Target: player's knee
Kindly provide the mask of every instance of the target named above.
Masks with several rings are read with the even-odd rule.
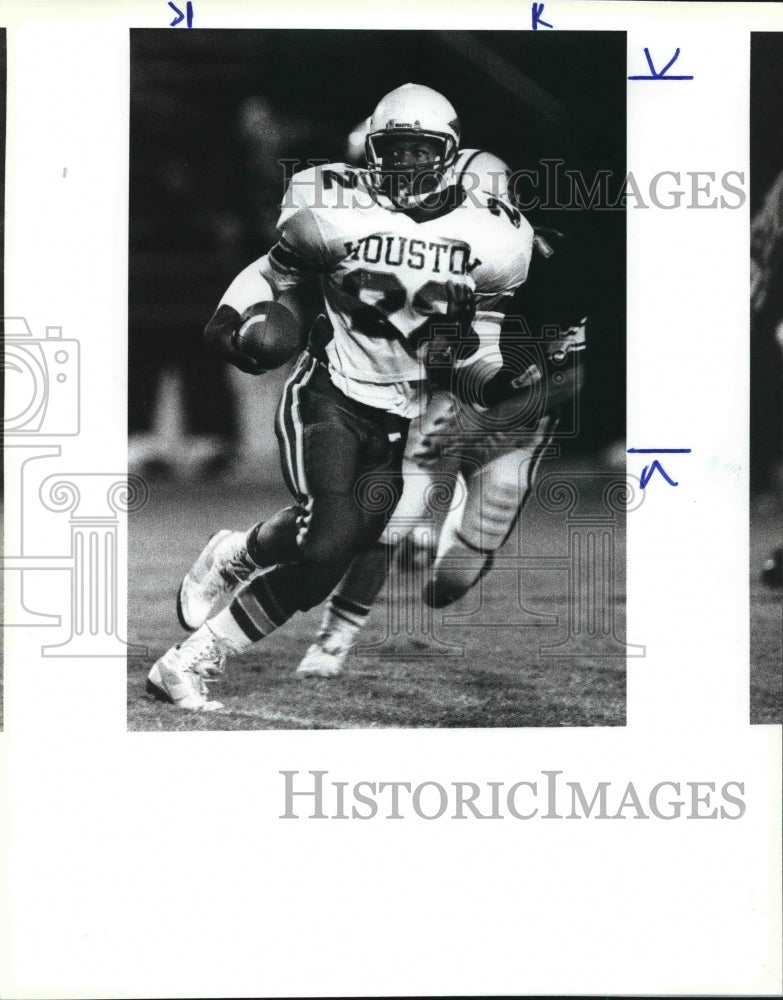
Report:
[[[361,540],[356,531],[348,531],[344,522],[335,522],[326,529],[313,527],[308,528],[301,532],[297,541],[301,558],[314,567],[328,569],[337,566],[346,566],[361,547]]]
[[[345,562],[350,558],[348,554],[350,550],[342,538],[319,534],[314,535],[308,534],[300,538],[298,544],[302,559],[315,567],[326,567]]]
[[[346,567],[359,552],[373,545],[380,537],[402,489],[401,481],[389,480],[382,498],[384,502],[376,505],[378,509],[367,508],[359,504],[347,502],[343,497],[335,498],[323,497],[315,501],[308,513],[301,521],[301,528],[297,541],[302,558],[313,565],[328,567],[339,565]]]

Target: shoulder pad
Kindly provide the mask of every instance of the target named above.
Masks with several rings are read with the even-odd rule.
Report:
[[[464,149],[459,152],[454,165],[455,176],[464,189],[471,191],[484,191],[497,197],[508,198],[508,183],[511,172],[509,167],[503,160],[491,153],[480,149]]]
[[[281,206],[282,210],[309,208],[320,209],[339,205],[345,207],[345,192],[364,187],[361,170],[343,163],[331,163],[309,167],[293,175]]]
[[[533,228],[521,212],[504,200],[482,194],[483,205],[478,203],[480,195],[476,194],[476,210],[485,221],[481,245],[474,245],[474,249],[482,261],[473,273],[477,292],[483,294],[509,293],[526,280],[533,251]]]
[[[499,220],[510,225],[515,230],[525,230],[531,228],[529,224],[519,209],[512,205],[508,199],[498,196],[487,190],[472,191],[472,199],[479,209],[488,212]]]

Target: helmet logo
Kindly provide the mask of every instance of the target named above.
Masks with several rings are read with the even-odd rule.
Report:
[[[421,130],[422,126],[418,119],[411,123],[392,119],[387,122],[386,129],[387,131],[400,130]]]

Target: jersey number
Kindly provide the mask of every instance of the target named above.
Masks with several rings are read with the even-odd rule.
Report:
[[[358,269],[347,274],[342,281],[342,289],[353,301],[348,308],[355,329],[368,336],[391,339],[401,336],[388,318],[405,306],[407,295],[405,287],[395,273],[374,271],[367,269]],[[424,317],[435,315],[443,310],[437,308],[438,303],[447,303],[446,286],[442,282],[429,281],[416,292],[411,306]]]
[[[520,228],[521,220],[521,215],[519,211],[506,203],[494,197],[487,198],[487,205],[491,214],[499,217],[502,211],[515,228]]]

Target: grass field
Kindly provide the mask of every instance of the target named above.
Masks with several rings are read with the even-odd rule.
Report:
[[[771,496],[752,500],[750,523],[750,639],[751,661],[750,712],[752,723],[783,723],[783,595],[779,589],[771,589],[760,582],[759,573],[762,564],[774,546],[781,544],[781,530],[780,515]]]
[[[568,532],[563,513],[548,513],[531,501],[525,513],[523,549],[515,530],[497,561],[495,570],[453,608],[429,612],[418,599],[422,581],[416,572],[394,572],[375,608],[355,655],[349,658],[347,672],[337,680],[299,678],[294,671],[317,628],[321,610],[297,616],[280,630],[228,664],[226,675],[212,690],[226,708],[214,714],[187,714],[155,701],[143,691],[148,666],[174,642],[183,638],[173,607],[182,574],[217,526],[245,526],[290,502],[283,490],[255,486],[211,487],[153,484],[148,505],[130,520],[129,640],[147,647],[148,655],[129,663],[129,727],[136,730],[385,727],[623,726],[625,719],[625,663],[623,655],[542,655],[538,646],[558,643],[568,636]],[[617,548],[618,588],[612,610],[617,612],[616,635],[622,635],[624,556],[620,529]],[[519,557],[556,556],[560,569],[520,568]],[[606,653],[607,641],[597,636],[590,644],[591,652]],[[598,509],[601,494],[586,496],[585,503]]]
[[[277,632],[228,664],[226,675],[211,691],[226,707],[213,714],[184,713],[144,693],[148,666],[173,643],[185,637],[175,617],[175,596],[183,573],[215,528],[245,526],[290,502],[285,492],[276,486],[152,484],[148,505],[130,520],[129,639],[147,648],[146,656],[129,661],[128,725],[131,730],[212,730],[410,727],[618,726],[625,723],[625,660],[610,638],[583,634],[570,656],[548,655],[539,647],[562,642],[568,635],[568,528],[564,515],[546,512],[533,499],[525,511],[521,538],[516,531],[502,551],[493,570],[478,587],[450,609],[428,612],[417,598],[422,582],[416,572],[394,572],[371,615],[370,623],[343,676],[333,680],[299,678],[294,671],[319,625],[320,609],[296,617]],[[780,722],[780,595],[752,583],[752,616],[756,635],[751,697],[753,722]],[[616,574],[611,609],[618,638],[624,635],[624,564],[622,518],[616,524]],[[751,558],[757,562],[771,543],[769,527],[752,542]],[[580,514],[601,512],[600,492],[586,491]],[[534,557],[555,557],[558,568],[533,567]],[[520,555],[529,561],[521,570]]]

